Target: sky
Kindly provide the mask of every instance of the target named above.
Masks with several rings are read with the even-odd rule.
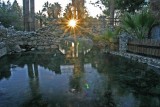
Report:
[[[37,11],[42,10],[42,8],[43,4],[47,1],[50,3],[59,2],[57,3],[61,4],[63,10],[64,10],[67,4],[72,2],[70,1],[72,0],[35,0],[35,12],[39,12]],[[98,0],[86,0],[86,2],[85,6],[86,6],[90,16],[96,17],[97,13],[98,15],[102,14],[102,10],[99,9],[99,7],[95,7],[89,3],[91,2],[89,1],[95,2]],[[21,2],[24,0],[17,0],[17,2],[18,2],[21,7],[23,3]],[[6,2],[9,0],[1,0]],[[12,4],[14,0],[10,0],[11,2]]]

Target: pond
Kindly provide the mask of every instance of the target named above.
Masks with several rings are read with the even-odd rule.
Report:
[[[20,53],[5,56],[0,59],[0,107],[160,107],[160,74],[157,73],[157,71],[144,64],[140,64],[123,58],[104,53],[98,48],[93,45],[93,49],[90,41],[87,48],[83,48],[83,45],[77,45],[81,43],[76,43],[69,41],[71,42],[67,42],[62,46],[60,46],[60,50],[36,51]],[[88,42],[83,43],[84,44]]]

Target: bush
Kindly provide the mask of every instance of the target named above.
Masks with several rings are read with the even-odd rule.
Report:
[[[147,38],[149,37],[148,32],[149,34],[149,31],[155,23],[157,23],[155,19],[151,14],[151,13],[146,11],[142,11],[142,12],[134,14],[129,13],[125,13],[121,20],[122,23],[121,27],[123,30],[124,31],[131,35],[131,36],[135,36],[133,37],[140,39]]]

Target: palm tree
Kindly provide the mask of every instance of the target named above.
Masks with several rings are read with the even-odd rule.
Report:
[[[49,3],[48,1],[44,3],[46,4],[43,5],[43,11],[42,9],[43,12],[46,11],[49,18],[51,18],[51,13],[52,15],[51,8],[51,3]]]
[[[110,20],[110,25],[113,26],[114,26],[114,22],[115,8],[115,0],[109,0],[109,6]]]
[[[40,27],[42,27],[44,19],[46,18],[45,14],[41,11],[40,11],[36,13],[36,17],[39,21]]]
[[[123,16],[122,21],[121,19],[122,24],[121,26],[124,31],[133,36],[140,39],[148,38],[148,34],[150,29],[152,28],[155,23],[156,25],[156,21],[154,17],[152,17],[154,16],[149,13],[151,12],[145,11],[140,12],[142,13],[137,13],[135,14],[131,13],[127,13]]]
[[[34,0],[30,0],[30,12],[31,22],[31,26],[30,24],[31,31],[35,31],[35,4]]]
[[[62,9],[61,5],[57,2],[53,4],[52,4],[47,1],[44,5],[43,8],[44,6],[43,11],[46,11],[48,15],[48,18],[58,18],[60,16],[61,10]]]
[[[51,18],[55,18],[55,14],[54,13],[55,9],[55,5],[53,4],[51,4],[51,6],[49,8],[51,16],[50,18],[53,17]]]
[[[29,0],[23,0],[23,8],[24,22],[24,29],[25,31],[29,31],[30,30],[29,21]]]
[[[72,4],[70,3],[65,7],[67,8],[63,11],[65,11],[63,15],[66,19],[72,19],[73,17],[72,8]]]
[[[30,30],[34,31],[35,29],[35,11],[34,0],[23,0],[23,8],[24,22],[24,30],[26,31],[30,31]]]
[[[82,0],[72,0],[73,11],[74,17],[75,18],[81,19],[81,12],[85,11],[84,10],[84,2],[86,1]]]
[[[55,4],[54,2],[54,8],[55,6],[54,10],[54,14],[55,18],[58,18],[60,15],[62,7],[61,6],[57,1]]]

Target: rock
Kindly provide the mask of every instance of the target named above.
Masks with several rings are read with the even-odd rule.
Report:
[[[12,44],[7,44],[7,52],[16,52],[17,53],[22,51],[22,50],[19,45],[15,44],[14,44],[10,43]]]
[[[7,54],[7,50],[4,42],[0,42],[0,57],[5,56],[3,55]]]
[[[25,50],[27,49],[22,49],[23,52],[27,51]]]
[[[119,51],[122,52],[126,52],[127,48],[127,44],[129,39],[130,39],[132,38],[125,33],[123,33],[123,34],[119,36]]]
[[[5,43],[4,42],[0,42],[0,49],[4,48],[5,47]]]
[[[4,48],[0,49],[0,57],[1,57],[7,54],[7,50],[5,46]]]
[[[31,51],[34,51],[35,49],[36,48],[31,48]]]
[[[0,25],[0,38],[8,36],[7,35],[7,29],[2,25]]]
[[[22,51],[19,45],[15,45],[13,49],[14,52],[21,52]]]

